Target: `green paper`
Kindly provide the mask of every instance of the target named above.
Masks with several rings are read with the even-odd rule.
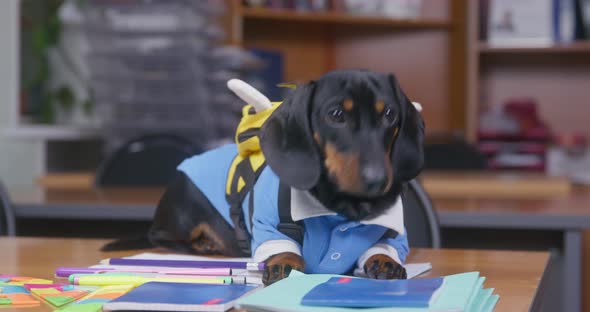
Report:
[[[74,299],[73,297],[63,296],[47,296],[43,298],[55,306],[59,307],[74,301]]]
[[[497,295],[493,295],[489,297],[481,311],[484,312],[492,312],[499,299],[499,296]]]
[[[86,303],[84,304],[73,304],[63,308],[53,311],[56,312],[98,312],[102,311],[102,309],[103,303]]]
[[[476,297],[473,303],[469,308],[467,311],[470,312],[479,312],[483,310],[485,304],[488,299],[492,294],[494,289],[481,289],[476,296]]]
[[[483,288],[483,284],[485,280],[485,277],[479,277],[479,278],[476,284],[473,292],[468,302],[467,306],[466,311],[479,311],[477,310],[473,310],[473,307],[477,297],[482,290]]]
[[[349,312],[352,309],[342,308],[320,307],[304,306],[300,304],[302,297],[314,287],[337,275],[324,274],[306,275],[299,272],[292,272],[289,277],[237,301],[238,308],[242,308],[248,310],[280,311],[323,312],[338,312],[345,311]],[[455,310],[464,311],[472,296],[474,296],[479,280],[479,272],[469,272],[455,275],[446,276],[439,296],[432,305],[429,310],[432,311],[450,311]],[[407,312],[426,311],[427,309],[405,308],[385,308],[363,309],[366,312],[388,312],[392,311],[401,312]]]
[[[0,298],[0,305],[10,305],[12,302],[13,301],[9,298]]]

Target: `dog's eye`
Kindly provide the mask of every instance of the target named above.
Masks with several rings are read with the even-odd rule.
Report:
[[[329,111],[327,116],[326,118],[329,123],[335,126],[341,126],[345,124],[346,122],[345,115],[342,109],[338,108],[336,108]]]
[[[386,108],[383,113],[382,116],[382,122],[385,127],[390,127],[394,125],[397,121],[397,115],[395,115],[391,109],[387,108]]]

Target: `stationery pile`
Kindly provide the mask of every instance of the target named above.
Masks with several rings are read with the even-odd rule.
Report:
[[[261,290],[264,263],[252,263],[250,258],[219,259],[187,255],[144,253],[125,258],[103,260],[100,264],[89,267],[60,267],[55,270],[56,282],[34,278],[0,275],[0,305],[25,306],[37,306],[44,301],[59,312],[121,311],[125,310],[148,311],[226,311],[234,307],[255,311],[347,311],[354,307],[367,311],[492,311],[498,299],[491,289],[482,288],[485,278],[474,272],[435,278],[385,281],[332,275],[308,275],[293,271],[289,277]],[[431,269],[430,263],[406,264],[408,278],[412,278]]]
[[[364,312],[409,311],[493,311],[495,305],[499,299],[499,295],[493,295],[493,289],[483,289],[485,278],[480,276],[478,272],[471,272],[430,279],[396,280],[372,280],[321,274],[309,275],[294,271],[289,277],[251,295],[238,300],[236,304],[238,308],[250,311],[284,311],[291,312],[348,311],[352,308],[362,308]]]
[[[9,305],[16,307],[28,307],[37,306],[41,303],[32,296],[27,288],[25,287],[28,283],[33,284],[42,285],[51,284],[52,281],[43,279],[39,279],[28,277],[0,274],[0,307]]]

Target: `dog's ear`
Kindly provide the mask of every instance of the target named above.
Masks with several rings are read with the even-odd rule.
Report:
[[[262,126],[260,136],[260,142],[263,153],[269,166],[286,184],[299,189],[306,190],[311,188],[317,184],[321,172],[319,148],[313,139],[310,120],[311,105],[315,88],[315,81],[299,86],[294,91],[277,109]]]
[[[420,114],[401,89],[399,83],[393,74],[388,75],[389,83],[392,89],[394,98],[401,105],[400,114],[400,122],[401,122],[391,155],[391,159],[394,171],[394,177],[399,180],[408,181],[416,177],[424,167],[424,151],[423,147],[424,133],[424,123]]]

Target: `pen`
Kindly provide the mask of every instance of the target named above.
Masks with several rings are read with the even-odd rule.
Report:
[[[149,269],[131,268],[131,267],[123,269],[105,268],[89,268],[67,267],[61,267],[55,270],[55,276],[58,277],[66,278],[73,274],[98,274],[112,272],[139,273],[152,273],[176,275],[190,275],[213,276],[227,276],[231,275],[231,269],[227,268],[208,268],[198,269],[176,268],[172,269],[158,268]]]
[[[219,268],[242,269],[246,269],[252,271],[260,271],[264,270],[264,263],[231,261],[197,260],[162,260],[140,259],[114,258],[101,260],[101,264],[117,265],[140,266],[171,267],[209,268]]]
[[[132,285],[137,286],[149,282],[163,282],[186,283],[211,284],[229,284],[232,282],[232,278],[228,277],[220,278],[182,278],[160,277],[125,276],[113,275],[90,274],[88,275],[85,274],[81,275],[71,275],[69,278],[69,282],[74,285],[95,286],[126,285]]]

